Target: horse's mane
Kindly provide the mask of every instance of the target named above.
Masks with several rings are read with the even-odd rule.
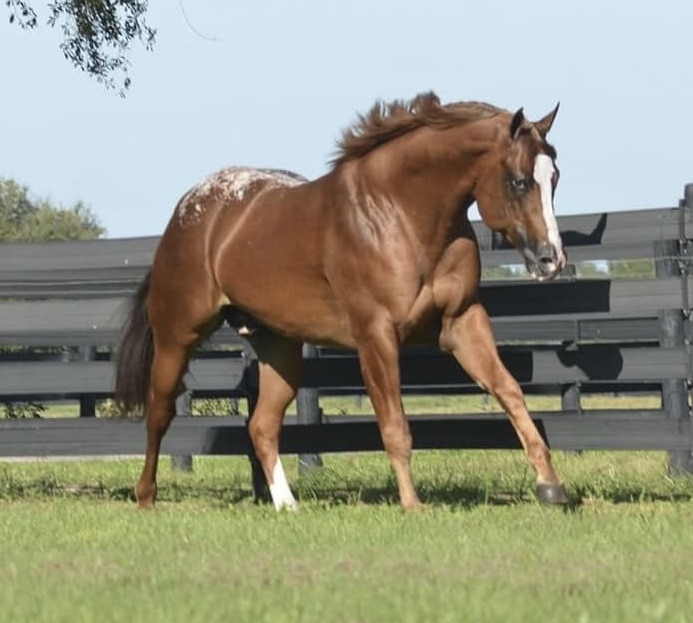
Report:
[[[409,101],[398,100],[388,103],[378,100],[368,113],[359,115],[356,122],[344,131],[337,145],[337,152],[331,163],[336,166],[363,156],[379,146],[406,133],[421,127],[445,128],[477,120],[492,117],[504,110],[483,102],[460,102],[443,105],[435,92],[421,93]]]

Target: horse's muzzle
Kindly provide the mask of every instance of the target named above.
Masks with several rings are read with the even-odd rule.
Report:
[[[553,279],[558,276],[565,267],[567,263],[567,258],[562,248],[557,248],[552,244],[543,242],[536,245],[533,250],[529,247],[525,248],[524,253],[526,266],[531,275],[538,281],[547,281]]]

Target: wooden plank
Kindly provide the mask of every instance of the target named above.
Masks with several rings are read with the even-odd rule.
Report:
[[[532,350],[527,347],[502,347],[500,351],[502,360],[516,379],[523,385],[543,384],[552,385],[579,382],[654,382],[666,378],[687,378],[688,356],[685,348],[665,348],[612,345],[588,345],[572,350],[549,349],[541,350]],[[451,355],[432,353],[426,356],[422,355],[401,358],[402,384],[407,387],[429,388],[431,394],[440,389],[473,384]],[[324,388],[348,388],[362,392],[363,384],[357,359],[354,354],[340,356],[324,357],[306,361],[304,365],[305,371],[304,386]]]
[[[690,448],[691,422],[670,420],[662,411],[606,411],[576,415],[546,413],[534,414],[536,424],[553,449],[634,450],[662,450]],[[144,423],[140,420],[73,419],[52,420],[0,420],[0,456],[141,455],[144,449]],[[485,416],[467,414],[446,416],[424,415],[409,418],[414,440],[414,447],[418,449],[516,449],[520,447],[516,436],[506,417],[499,414]],[[289,417],[282,432],[281,453],[377,451],[383,448],[374,418],[335,417],[320,425],[296,423]],[[162,454],[214,455],[247,454],[250,447],[244,419],[236,416],[226,417],[183,417],[175,419],[162,445]]]
[[[113,395],[114,381],[114,366],[110,361],[72,362],[22,361],[18,362],[0,362],[0,395],[5,399],[15,399],[33,396],[36,400],[52,396],[77,396],[92,394],[105,397]],[[190,371],[185,378],[185,383],[191,390],[203,392],[207,391],[238,392],[244,391],[246,363],[240,356],[221,359],[198,359],[191,362]]]
[[[119,330],[125,318],[127,310],[127,299],[118,297],[114,298],[107,297],[87,302],[80,300],[61,300],[57,299],[34,301],[10,301],[0,304],[0,336],[7,336],[21,332],[29,335],[33,333],[51,331],[57,334],[75,332],[91,332],[95,335],[104,332],[111,332]]]
[[[497,342],[532,342],[545,344],[571,342],[578,344],[593,342],[634,341],[645,342],[658,340],[660,328],[658,318],[612,318],[582,319],[578,316],[565,319],[545,319],[541,320],[505,317],[491,320]],[[50,328],[50,317],[28,324],[30,328],[17,328],[19,323],[9,327],[0,326],[0,346],[46,347],[59,347],[100,346],[114,348],[119,342],[120,326],[94,326],[90,329],[87,324],[82,328],[77,326],[68,328],[64,325]],[[208,346],[235,346],[242,347],[248,342],[225,326],[207,339]]]
[[[0,346],[77,346],[82,345],[105,346],[115,346],[118,341],[122,325],[127,314],[128,300],[122,297],[105,297],[88,301],[51,299],[47,300],[11,301],[0,302]],[[247,343],[228,327],[224,327],[217,332],[211,342],[215,345],[229,345],[242,346]]]
[[[682,281],[677,276],[650,280],[599,280],[560,281],[547,283],[523,282],[485,283],[480,291],[480,299],[490,315],[494,317],[551,316],[567,314],[574,315],[592,315],[626,317],[639,317],[656,316],[660,309],[682,309]],[[691,283],[686,283],[691,297]]]
[[[633,341],[643,342],[659,340],[660,325],[658,317],[628,318],[583,318],[577,314],[569,317],[545,318],[539,319],[507,317],[493,318],[492,323],[496,342],[533,342],[538,343],[573,342],[577,344],[596,342]]]
[[[0,243],[0,296],[8,296],[13,284],[15,292],[25,291],[28,296],[57,282],[61,283],[62,290],[76,293],[79,289],[74,286],[79,282],[92,285],[92,293],[99,285],[102,291],[126,292],[134,288],[150,265],[159,237],[144,237],[139,238],[37,243]],[[660,208],[662,209],[564,216],[558,218],[565,244],[573,261],[644,257],[652,256],[652,241],[678,238],[680,208]],[[492,249],[494,236],[481,222],[472,223],[481,244],[484,266],[523,262],[514,250]],[[692,210],[684,210],[684,220],[688,225],[693,221]]]
[[[688,375],[688,354],[684,348],[664,348],[611,345],[588,345],[572,350],[549,349],[538,350],[516,347],[504,347],[500,349],[502,359],[515,378],[523,385],[554,385],[578,382],[639,382],[650,383],[665,379],[686,379]],[[16,399],[20,397],[78,396],[88,394],[111,396],[113,391],[114,370],[110,361],[72,362],[46,361],[2,361],[0,365],[0,396]],[[427,390],[431,393],[474,385],[451,356],[430,351],[426,356],[419,349],[416,356],[403,356],[402,361],[402,383],[406,388]],[[364,392],[358,360],[353,352],[345,351],[338,356],[329,356],[306,360],[303,386],[323,388],[327,391],[338,389]],[[241,391],[246,362],[236,354],[232,357],[193,360],[185,381],[191,390],[201,392]]]
[[[592,342],[637,341],[642,342],[657,341],[659,337],[659,322],[657,318],[609,318],[583,319],[576,317],[540,320],[504,317],[491,320],[497,342],[530,342],[546,344],[568,342],[579,344]],[[83,327],[67,327],[63,324],[50,328],[50,317],[28,323],[28,328],[19,328],[20,322],[6,328],[0,323],[0,346],[47,347],[69,347],[90,346],[114,348],[119,342],[120,326],[87,325],[89,318]],[[206,343],[211,347],[234,346],[243,347],[247,342],[232,330],[225,327],[212,334]],[[61,323],[59,316],[55,322]]]
[[[530,282],[508,283],[488,282],[482,285],[480,296],[489,313],[499,323],[505,321],[511,324],[534,320],[538,322],[532,334],[537,335],[537,329],[549,321],[565,321],[590,320],[602,322],[609,318],[616,323],[623,318],[655,318],[660,309],[678,309],[683,307],[682,279],[676,277],[648,280],[589,280],[540,284]],[[93,332],[98,343],[113,343],[120,328],[127,305],[124,297],[101,292],[95,300],[54,300],[8,301],[0,303],[0,344],[15,344],[19,341],[12,334],[17,333],[35,342],[34,336],[41,334],[47,341],[51,334],[74,333],[81,338]],[[693,289],[689,279],[687,283],[689,300],[693,300]],[[502,339],[523,339],[509,334],[507,327]],[[61,292],[60,296],[69,298],[73,292]],[[229,340],[228,334],[220,339]],[[96,337],[101,332],[105,335]]]
[[[3,270],[16,269],[36,270],[45,269],[62,270],[88,268],[105,268],[115,266],[149,266],[159,240],[158,236],[80,241],[27,243],[0,243],[0,264]],[[570,215],[560,215],[556,218],[567,247],[600,246],[628,244],[635,240],[648,241],[678,238],[679,207],[668,207],[651,209]],[[493,236],[483,223],[476,221],[472,223],[484,249],[490,249],[490,241]],[[690,210],[685,210],[686,223],[693,224],[693,215]]]
[[[568,215],[557,215],[558,226],[565,246],[571,251],[583,247],[598,247],[629,246],[635,241],[650,242],[656,240],[679,239],[680,207],[663,207],[661,208],[630,210]],[[482,244],[492,237],[486,225],[474,221],[473,225],[483,249],[489,249],[490,245]],[[690,227],[693,222],[693,210],[684,209],[684,223]]]
[[[136,267],[145,268],[150,266],[159,237],[138,237],[136,238],[110,239],[101,239],[86,241],[37,242],[33,243],[15,242],[0,244],[0,265],[3,271],[22,271],[103,269],[118,267]]]

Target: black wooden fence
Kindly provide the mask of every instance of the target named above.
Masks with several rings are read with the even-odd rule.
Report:
[[[674,469],[693,468],[689,392],[693,369],[690,344],[693,331],[690,315],[693,225],[693,184],[688,184],[678,207],[562,217],[558,219],[571,265],[650,259],[657,273],[649,279],[584,278],[574,272],[553,283],[539,284],[521,280],[484,282],[481,297],[491,315],[503,359],[527,393],[561,395],[562,410],[532,414],[553,449],[661,449],[670,451]],[[81,418],[0,420],[0,456],[141,454],[145,445],[142,420],[94,418],[96,400],[112,396],[113,372],[111,357],[122,318],[118,310],[149,267],[157,238],[137,238],[85,242],[0,244],[0,401],[79,399]],[[373,418],[320,413],[319,394],[360,394],[364,391],[355,355],[348,351],[306,349],[306,379],[298,398],[298,418],[287,418],[282,438],[282,452],[305,453],[370,450],[382,448]],[[225,349],[201,351],[193,361],[186,382],[193,396],[225,396],[253,400],[257,377],[252,351],[246,343],[228,329],[221,329],[210,342]],[[518,441],[503,414],[459,414],[447,416],[422,415],[410,418],[416,448],[518,448]],[[177,417],[161,450],[170,455],[245,454],[251,451],[243,417]],[[401,360],[405,393],[460,394],[480,391],[447,355],[419,348],[406,350]],[[660,408],[644,410],[585,410],[580,397],[589,392],[655,392],[661,396]],[[519,257],[480,224],[475,224],[485,269],[519,263]]]

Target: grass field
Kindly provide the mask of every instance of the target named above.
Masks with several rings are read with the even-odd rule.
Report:
[[[539,506],[531,495],[532,479],[519,452],[472,452],[422,452],[415,454],[414,466],[419,490],[428,507],[423,513],[401,513],[388,465],[382,453],[325,457],[325,468],[298,478],[295,457],[286,457],[287,471],[302,504],[298,513],[279,513],[253,502],[245,458],[196,459],[193,473],[170,472],[167,459],[162,461],[160,504],[154,512],[137,511],[129,498],[141,461],[0,463],[0,622],[189,622],[253,621],[350,622],[410,621],[531,622],[693,621],[693,523],[693,479],[668,477],[663,453],[557,453],[556,462],[577,504],[567,510]]]

